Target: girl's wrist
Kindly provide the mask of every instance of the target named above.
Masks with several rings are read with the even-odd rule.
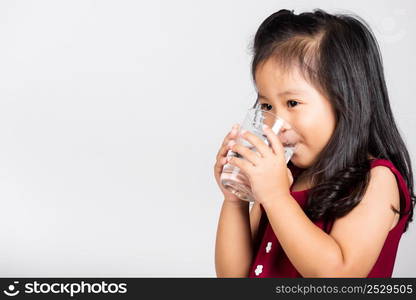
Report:
[[[224,198],[223,203],[230,206],[241,207],[245,207],[249,206],[249,202],[247,201],[239,200],[235,201],[237,200],[229,200],[226,198]]]
[[[291,201],[289,200],[294,198],[292,196],[289,191],[288,193],[282,192],[284,193],[278,193],[271,195],[268,196],[267,199],[263,199],[261,203],[262,205],[265,209],[271,206],[273,206],[277,204],[284,204],[286,200],[287,201]]]

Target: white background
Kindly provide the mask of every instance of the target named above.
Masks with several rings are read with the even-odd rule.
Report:
[[[251,42],[257,28],[268,15],[282,8],[295,9],[296,13],[321,7],[331,13],[353,12],[366,19],[372,27],[381,46],[393,111],[415,166],[416,140],[413,130],[416,126],[414,89],[416,82],[414,74],[416,37],[414,12],[416,5],[413,1],[335,1],[54,1],[0,1],[0,231],[0,276],[124,276],[153,277],[215,277],[214,254],[215,238],[222,197],[213,175],[215,157],[221,143],[233,123],[241,121],[245,111],[254,101],[254,89],[250,80]],[[412,223],[410,230],[402,236],[393,277],[415,276],[416,262],[414,254],[416,232]]]

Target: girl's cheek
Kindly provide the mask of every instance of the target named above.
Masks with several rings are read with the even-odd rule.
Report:
[[[307,168],[312,165],[313,162],[315,157],[314,150],[308,143],[309,142],[305,139],[308,137],[304,137],[306,138],[304,139],[297,144],[293,157],[293,162],[299,167],[303,168]]]
[[[291,160],[297,167],[304,168],[308,168],[309,166],[309,159],[307,154],[302,146],[303,145],[299,145],[299,148],[297,148],[293,156],[292,156]]]

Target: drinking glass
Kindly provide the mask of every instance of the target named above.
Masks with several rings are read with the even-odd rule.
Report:
[[[269,111],[264,110],[260,106],[256,106],[249,109],[239,129],[235,142],[243,145],[256,152],[257,152],[256,148],[246,140],[240,136],[241,130],[249,131],[261,139],[270,147],[271,146],[262,128],[263,124],[268,125],[278,137],[284,147],[284,152],[286,165],[294,154],[298,138],[296,133],[292,129],[289,123],[277,115]],[[226,162],[224,166],[220,177],[221,183],[225,188],[242,200],[251,202],[255,201],[251,189],[249,181],[247,177],[241,169]],[[245,159],[240,154],[228,149],[227,156],[233,156]]]

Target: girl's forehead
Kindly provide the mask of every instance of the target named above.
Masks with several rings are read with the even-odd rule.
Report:
[[[278,64],[271,61],[272,60],[267,60],[267,61],[259,65],[256,70],[255,83],[257,91],[261,91],[265,93],[270,93],[277,94],[284,91],[289,90],[300,92],[307,92],[314,88],[306,79],[297,66],[289,67],[284,68]]]

